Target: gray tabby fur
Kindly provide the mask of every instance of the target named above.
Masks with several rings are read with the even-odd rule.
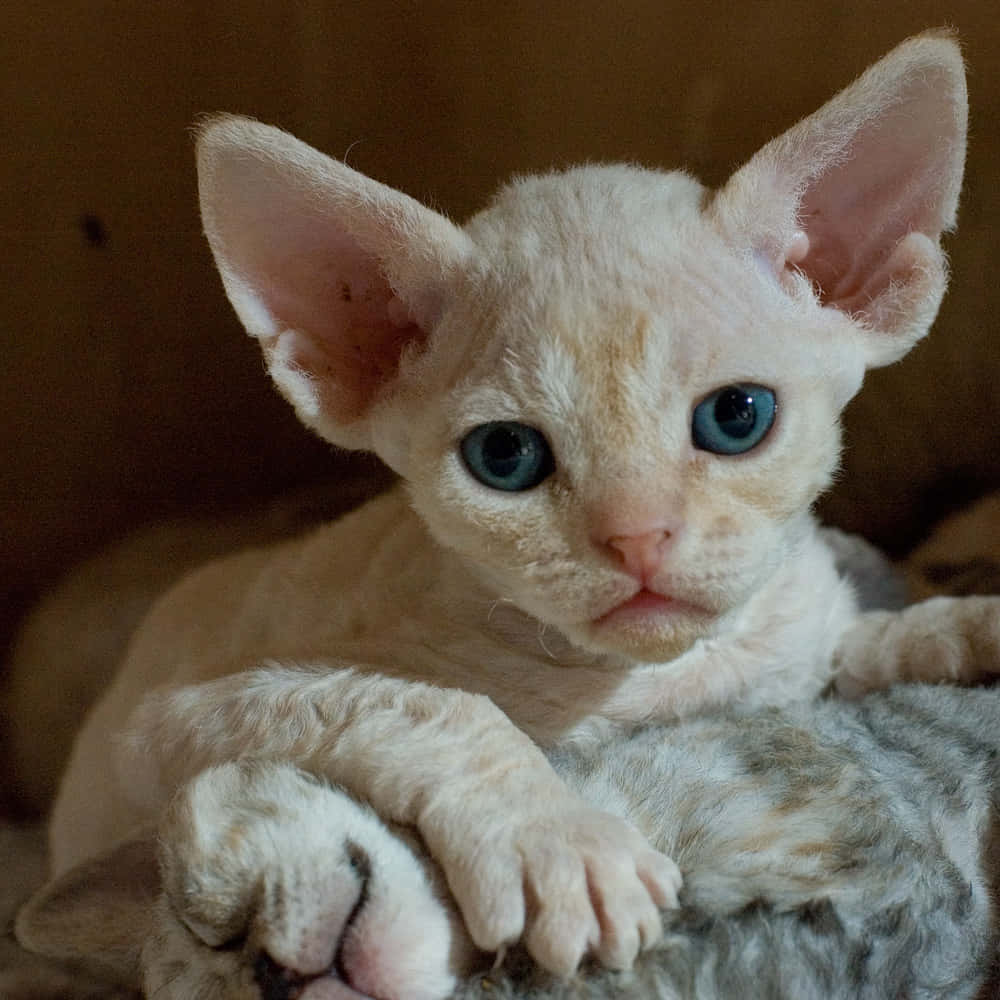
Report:
[[[798,1000],[852,998],[925,1000],[996,996],[997,937],[994,925],[995,845],[1000,787],[1000,691],[908,685],[854,704],[832,700],[749,716],[725,715],[668,728],[640,729],[617,745],[575,750],[558,758],[559,770],[592,801],[626,803],[659,821],[658,845],[674,854],[686,874],[682,911],[668,919],[666,938],[627,974],[593,970],[566,984],[542,977],[521,962],[471,981],[455,994],[463,1000],[484,997],[540,1000],[638,998],[717,1000],[746,997]]]

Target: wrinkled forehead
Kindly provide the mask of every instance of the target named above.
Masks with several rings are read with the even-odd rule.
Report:
[[[639,233],[633,246],[619,239],[597,254],[583,246],[565,246],[561,253],[529,261],[508,261],[483,299],[497,304],[487,324],[509,362],[543,373],[551,367],[575,374],[576,380],[605,385],[632,378],[662,378],[708,391],[721,380],[771,379],[801,370],[803,374],[826,367],[801,305],[788,297],[750,255],[736,253],[713,234],[688,225],[673,243],[662,239],[654,246]]]
[[[856,389],[860,374],[853,340],[837,335],[835,312],[820,309],[805,284],[792,295],[750,248],[730,245],[702,212],[702,189],[683,175],[657,175],[588,168],[567,177],[532,179],[514,187],[467,227],[479,251],[464,295],[468,344],[465,374],[501,389],[513,410],[546,398],[557,413],[596,408],[624,421],[639,411],[685,405],[729,382],[754,381],[770,386],[796,379],[843,379],[846,388],[833,394],[845,399]]]

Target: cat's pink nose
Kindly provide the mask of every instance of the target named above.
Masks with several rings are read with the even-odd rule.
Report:
[[[606,539],[606,545],[619,553],[622,558],[624,570],[644,584],[648,584],[659,570],[673,534],[663,527],[654,530],[632,535],[614,535]]]

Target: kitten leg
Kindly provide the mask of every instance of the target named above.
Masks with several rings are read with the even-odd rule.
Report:
[[[875,611],[862,614],[841,638],[835,654],[836,690],[846,697],[856,697],[868,691],[884,688],[898,681],[921,682],[955,681],[970,684],[1000,672],[1000,597],[935,597],[911,606],[900,612]]]
[[[651,847],[631,823],[586,804],[562,782],[537,746],[487,699],[464,692],[324,666],[322,673],[273,667],[150,696],[133,715],[130,745],[120,760],[122,788],[154,790],[148,809],[204,768],[249,755],[292,763],[338,784],[368,803],[385,819],[416,828],[445,875],[475,943],[486,951],[497,951],[523,938],[531,954],[545,968],[567,977],[588,952],[610,967],[628,967],[640,950],[661,936],[660,906],[675,906],[680,879],[676,865]]]

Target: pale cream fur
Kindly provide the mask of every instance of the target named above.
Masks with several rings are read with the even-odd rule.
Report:
[[[610,966],[624,966],[659,934],[658,906],[674,904],[680,876],[628,823],[588,805],[565,788],[538,749],[597,733],[609,725],[684,716],[723,704],[755,706],[814,697],[831,682],[836,647],[856,616],[855,604],[811,518],[810,505],[835,472],[840,410],[859,388],[865,367],[898,358],[928,329],[944,291],[947,266],[938,239],[954,222],[964,154],[966,90],[958,48],[946,35],[928,34],[905,43],[820,111],[768,146],[714,196],[688,177],[624,167],[589,167],[513,183],[463,228],[268,126],[221,117],[200,133],[199,166],[205,228],[231,299],[250,333],[260,339],[276,382],[305,422],[336,444],[374,450],[404,478],[395,491],[301,540],[228,558],[188,577],[158,604],[136,634],[121,671],[81,733],[55,809],[51,840],[56,873],[65,871],[159,814],[174,792],[208,767],[248,756],[292,763],[345,786],[388,820],[415,827],[441,866],[475,943],[491,952],[522,938],[538,962],[565,975],[590,951]],[[463,466],[457,444],[472,427],[500,419],[541,428],[556,454],[555,474],[527,493],[504,493],[478,484]],[[778,421],[760,448],[737,458],[710,454],[691,445],[691,408],[720,386],[749,380],[777,391]],[[642,589],[671,599],[653,612],[620,610]],[[624,556],[621,539],[642,539],[642,579]]]
[[[913,680],[974,682],[982,678],[984,664],[995,662],[1000,642],[1000,615],[994,595],[1000,590],[1000,494],[991,494],[937,526],[933,537],[917,548],[907,560],[906,573],[910,598],[918,602],[897,615],[875,610],[864,614],[839,646],[836,657],[839,667],[838,689],[853,696],[889,684],[902,673]]]

